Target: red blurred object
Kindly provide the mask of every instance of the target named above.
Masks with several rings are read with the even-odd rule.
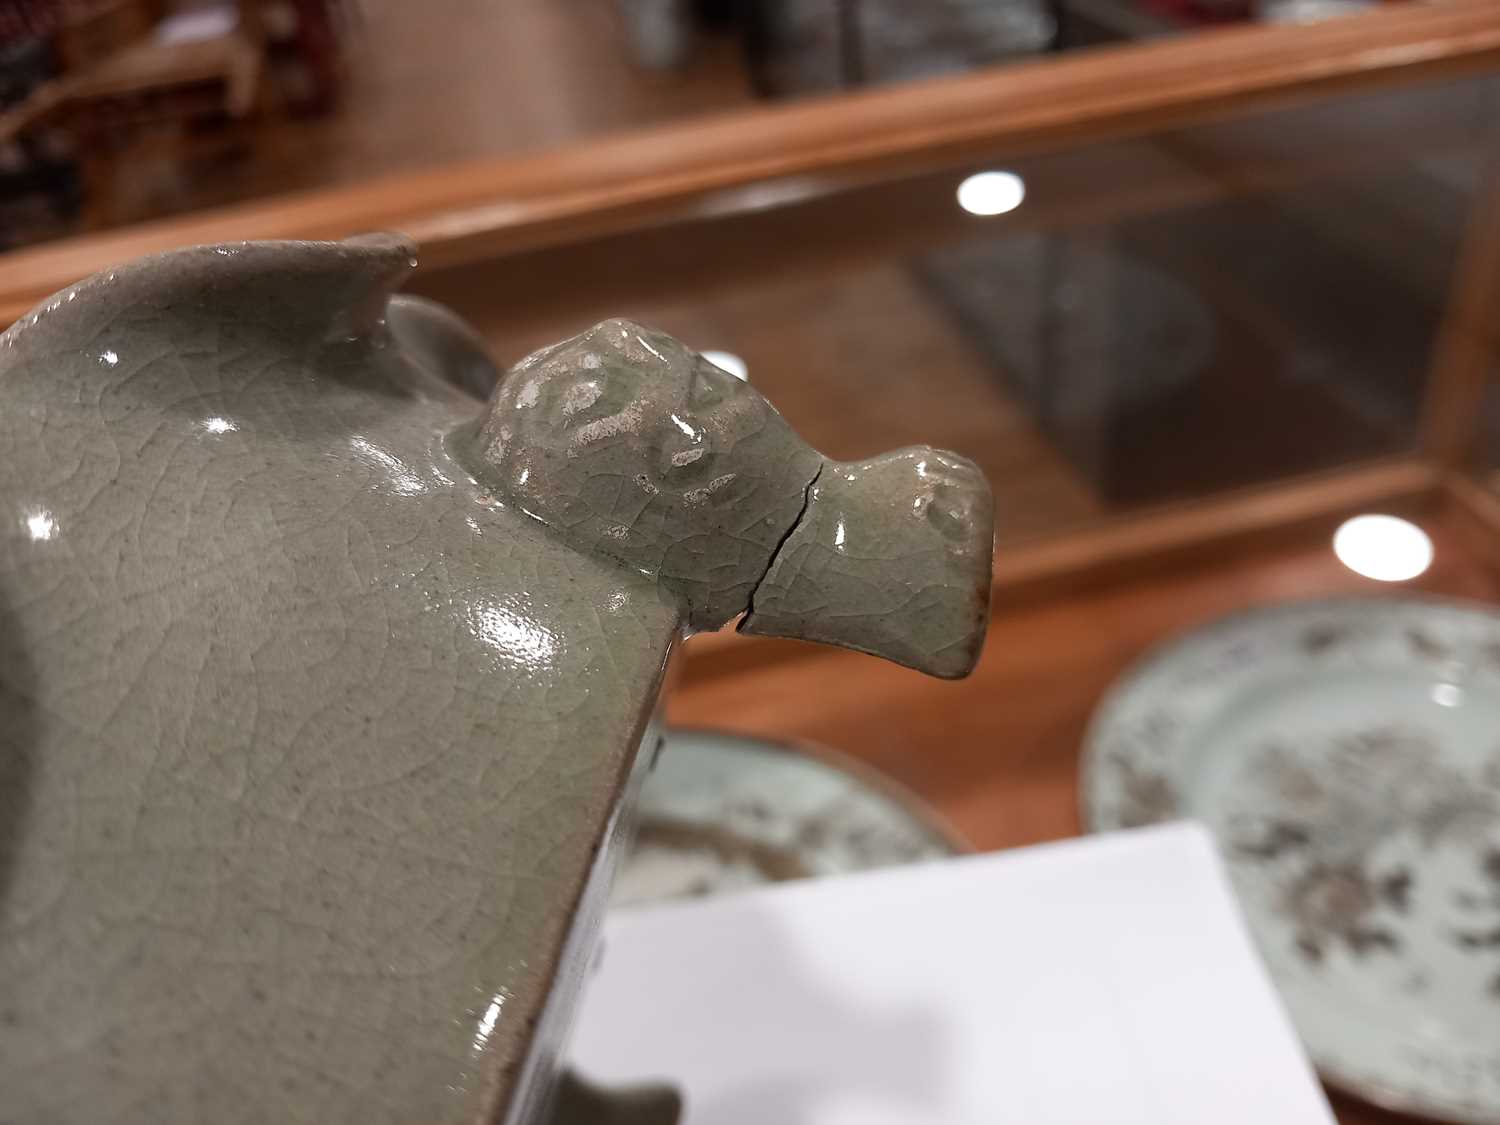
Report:
[[[37,39],[47,38],[55,32],[60,23],[61,16],[59,0],[0,0],[0,56],[14,45]]]
[[[1201,25],[1231,23],[1253,19],[1253,10],[1250,0],[1141,0],[1140,7],[1153,14],[1186,25]]]

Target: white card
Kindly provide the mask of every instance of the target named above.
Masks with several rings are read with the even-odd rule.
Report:
[[[587,987],[571,1056],[582,1074],[606,1084],[668,1079],[686,1096],[685,1125],[1074,1125],[1093,1122],[1148,1125],[1332,1125],[1332,1114],[1247,934],[1209,834],[1197,825],[1180,824],[839,878],[791,883],[718,898],[615,911],[606,922],[602,965]]]

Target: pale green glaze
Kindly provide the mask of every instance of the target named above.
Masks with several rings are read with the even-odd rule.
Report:
[[[594,405],[578,407],[590,352],[571,341],[579,366],[553,366],[553,421],[494,443],[543,359],[503,383],[488,413],[468,392],[493,378],[480,343],[442,308],[388,297],[415,263],[410,245],[387,237],[339,243],[244,244],[187,250],[123,266],[55,297],[0,338],[0,1116],[24,1122],[450,1122],[521,1118],[537,1107],[590,944],[622,801],[649,756],[637,756],[671,644],[685,623],[713,625],[747,608],[784,538],[789,547],[821,461],[754,392],[726,386],[675,341],[611,321],[580,340],[639,333],[667,358],[623,352]],[[952,674],[954,641],[898,629],[832,638]],[[578,458],[555,444],[588,408],[636,416]],[[660,425],[675,413],[725,465],[699,484],[673,474],[694,464]],[[988,523],[963,598],[988,585]],[[928,580],[886,560],[873,572],[883,584]],[[659,492],[625,501],[642,474]],[[604,514],[628,532],[600,535]]]
[[[667,335],[614,319],[520,361],[494,396],[477,443],[474,472],[582,550],[608,557],[657,580],[682,598],[691,628],[715,629],[745,610],[776,549],[797,520],[823,459],[803,442],[760,394]]]
[[[578,548],[616,561],[657,581],[682,601],[689,628],[715,629],[747,610],[741,631],[814,640],[869,652],[938,676],[966,676],[978,658],[987,622],[994,502],[978,467],[956,454],[919,445],[851,464],[828,461],[802,441],[763,396],[668,335],[622,320],[611,320],[521,360],[493,396],[483,425],[464,457],[477,478]]]
[[[994,506],[983,476],[972,462],[954,454],[922,446],[894,451],[863,462],[828,463],[810,490],[806,513],[778,552],[766,576],[756,590],[742,632],[794,637],[854,648],[949,679],[968,675],[978,658],[987,623]]]

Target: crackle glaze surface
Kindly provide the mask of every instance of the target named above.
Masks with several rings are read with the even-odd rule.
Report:
[[[1085,818],[1095,829],[1126,827],[1187,816],[1203,820],[1215,831],[1254,934],[1316,1064],[1327,1077],[1379,1102],[1441,1118],[1470,1122],[1500,1122],[1500,612],[1455,603],[1354,599],[1283,606],[1240,615],[1188,635],[1139,667],[1101,706],[1089,735],[1084,787]]]
[[[252,243],[190,249],[120,267],[56,296],[0,337],[0,1084],[6,1117],[29,1122],[457,1122],[528,1119],[541,1105],[634,790],[650,755],[637,755],[671,644],[683,627],[713,627],[744,611],[806,514],[825,523],[810,488],[826,465],[760,396],[661,333],[613,320],[524,362],[482,403],[497,376],[476,336],[442,307],[390,295],[416,262],[405,241],[380,235],[338,243]],[[827,637],[951,676],[977,655],[983,620],[957,640],[916,620],[877,621],[902,594],[953,584],[933,605],[982,605],[989,584],[989,492],[981,478],[936,499],[942,512],[981,513],[966,569],[950,565],[954,529],[923,519],[934,540],[913,541],[910,508],[932,489],[908,472],[899,520],[869,497],[842,500],[875,553],[849,557],[829,604],[846,613],[848,581],[875,595]]]
[[[474,1121],[500,1094],[542,1002],[554,956],[645,718],[680,615],[646,578],[560,546],[537,522],[492,500],[448,454],[443,437],[480,407],[426,374],[374,322],[389,289],[412,265],[409,246],[372,244],[207,248],[125,268],[58,296],[0,341],[0,636],[4,722],[0,724],[0,1084],[7,1117],[20,1121]]]
[[[667,335],[623,320],[612,320],[521,360],[497,392],[477,440],[475,470],[501,493],[583,549],[612,558],[659,581],[684,597],[690,627],[713,630],[744,611],[776,548],[797,521],[822,461],[758,392]]]
[[[857,649],[946,678],[959,678],[973,669],[983,643],[988,612],[988,583],[976,587],[972,575],[990,566],[993,535],[993,507],[988,488],[974,463],[954,454],[924,446],[893,451],[862,462],[827,463],[809,490],[806,513],[785,540],[753,598],[741,632],[794,637]]]

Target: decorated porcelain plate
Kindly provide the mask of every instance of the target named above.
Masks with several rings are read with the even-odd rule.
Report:
[[[944,857],[969,849],[916,798],[863,765],[822,748],[783,745],[738,736],[693,730],[668,730],[658,761],[642,787],[636,840],[616,878],[613,906],[716,893],[796,878],[844,873]]]
[[[1190,817],[1207,823],[1216,834],[1251,927],[1314,1061],[1327,1079],[1380,1104],[1454,1121],[1500,1123],[1500,613],[1448,601],[1354,599],[1284,605],[1231,617],[1181,638],[1140,663],[1104,699],[1087,737],[1083,786],[1084,818],[1097,831]]]

